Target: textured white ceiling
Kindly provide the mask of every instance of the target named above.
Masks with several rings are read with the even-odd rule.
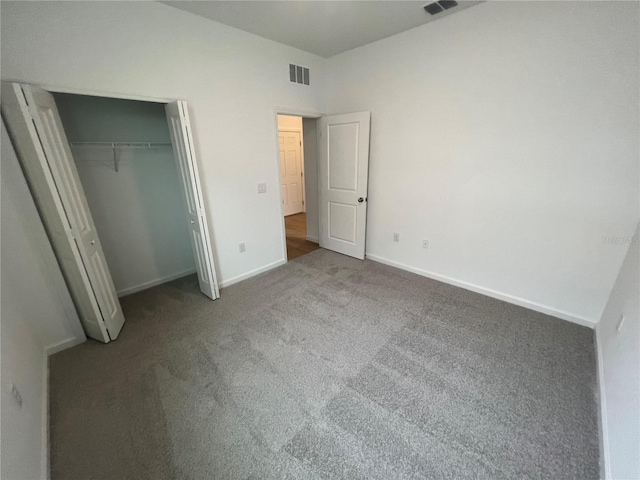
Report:
[[[444,17],[480,2],[476,1],[459,1],[459,5],[432,17],[422,7],[434,0],[417,1],[409,0],[385,1],[272,1],[268,0],[256,1],[243,0],[229,1],[185,1],[162,1],[168,5],[299,49],[325,57],[329,57]]]

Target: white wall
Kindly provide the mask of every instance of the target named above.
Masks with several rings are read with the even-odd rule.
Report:
[[[324,107],[323,59],[155,2],[1,2],[2,78],[75,89],[184,100],[188,101],[210,220],[220,283],[224,285],[284,261],[283,242],[278,191],[279,181],[274,154],[275,124],[273,117],[275,106],[298,111],[322,111]],[[288,63],[308,65],[311,70],[312,86],[289,83]],[[258,195],[256,185],[267,181],[268,193]],[[239,242],[246,242],[246,253],[238,253]],[[245,141],[250,131],[251,142]]]
[[[640,278],[640,246],[638,242],[638,227],[633,238],[619,238],[614,248],[627,252],[625,259],[601,319],[596,328],[598,355],[601,405],[602,411],[602,429],[606,478],[615,479],[640,479],[640,310],[639,306]],[[617,328],[622,315],[624,320],[618,332]]]
[[[51,353],[70,343],[74,344],[86,340],[78,317],[52,249],[7,133],[2,121],[1,206],[2,302],[14,302],[33,325],[40,342]]]
[[[24,479],[46,478],[47,404],[47,354],[81,342],[86,339],[28,188],[5,128],[2,122],[1,183],[1,282],[0,373],[0,429],[1,435],[0,478],[5,479]],[[11,392],[11,383],[16,386],[22,398],[22,408],[15,402]]]
[[[274,105],[294,111],[323,111],[325,91],[329,113],[372,110],[372,126],[367,255],[579,321],[593,323],[599,318],[623,256],[602,241],[602,237],[629,236],[638,217],[638,3],[632,2],[588,3],[582,2],[488,2],[432,23],[326,60],[154,2],[2,2],[2,77],[59,87],[188,100],[193,121],[220,276],[224,285],[283,261],[277,170],[273,159]],[[314,81],[311,87],[288,82],[288,63],[309,64]],[[257,195],[256,182],[267,181],[267,195]],[[246,241],[247,253],[239,254],[237,244]],[[401,243],[391,242],[393,232],[401,233]],[[429,250],[420,248],[424,238],[431,241]],[[325,66],[331,71],[325,89]],[[241,141],[251,131],[252,142]]]
[[[115,172],[112,150],[80,148],[73,148],[74,159],[118,295],[128,294],[194,272],[195,265],[172,147],[169,145],[161,148],[147,149],[121,149],[117,151],[119,167]],[[170,136],[163,104],[95,97],[55,94],[56,101],[68,139],[72,142],[133,142],[170,143]]]
[[[5,301],[6,296],[3,292],[2,301],[2,355],[1,365],[2,389],[0,397],[1,413],[0,419],[1,437],[1,453],[0,476],[3,480],[23,479],[39,479],[46,478],[44,466],[47,458],[45,438],[47,433],[47,421],[45,410],[47,398],[46,391],[46,383],[48,379],[46,365],[46,354],[37,336],[24,316],[15,305]],[[11,389],[11,384],[15,384],[23,400],[22,408],[15,402]]]
[[[603,237],[631,236],[638,218],[639,132],[638,102],[640,6],[637,2],[530,2],[486,2],[437,21],[328,59],[327,76],[327,114],[368,110],[372,112],[367,241],[366,255],[576,321],[592,324],[599,319],[625,254],[603,241]],[[422,239],[430,240],[429,250],[422,249]],[[400,244],[392,241],[394,232],[400,233]]]

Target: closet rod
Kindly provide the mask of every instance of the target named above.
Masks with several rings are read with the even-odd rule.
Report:
[[[165,143],[161,142],[69,142],[70,147],[98,148],[154,148],[173,145],[169,142]]]
[[[70,147],[93,148],[107,148],[113,150],[113,158],[114,168],[116,172],[119,172],[119,161],[117,153],[117,149],[122,148],[156,148],[173,145],[171,143],[153,142],[69,142]]]

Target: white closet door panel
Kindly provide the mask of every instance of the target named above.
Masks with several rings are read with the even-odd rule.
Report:
[[[58,260],[87,335],[100,341],[107,342],[117,337],[124,323],[124,318],[77,172],[53,97],[50,93],[32,86],[2,82],[3,111],[7,118],[8,126]]]
[[[215,270],[212,245],[207,224],[206,215],[193,143],[193,137],[189,120],[186,102],[182,101],[176,101],[166,105],[166,113],[183,196],[186,210],[191,242],[197,271],[200,289],[203,293],[213,299],[219,298],[219,293]]]

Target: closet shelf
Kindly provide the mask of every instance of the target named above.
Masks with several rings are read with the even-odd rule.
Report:
[[[118,149],[129,148],[145,148],[149,149],[166,147],[173,145],[169,142],[165,143],[161,142],[69,142],[70,148],[96,148],[113,149],[113,156],[114,168],[117,173],[119,170],[119,161],[117,151]]]

